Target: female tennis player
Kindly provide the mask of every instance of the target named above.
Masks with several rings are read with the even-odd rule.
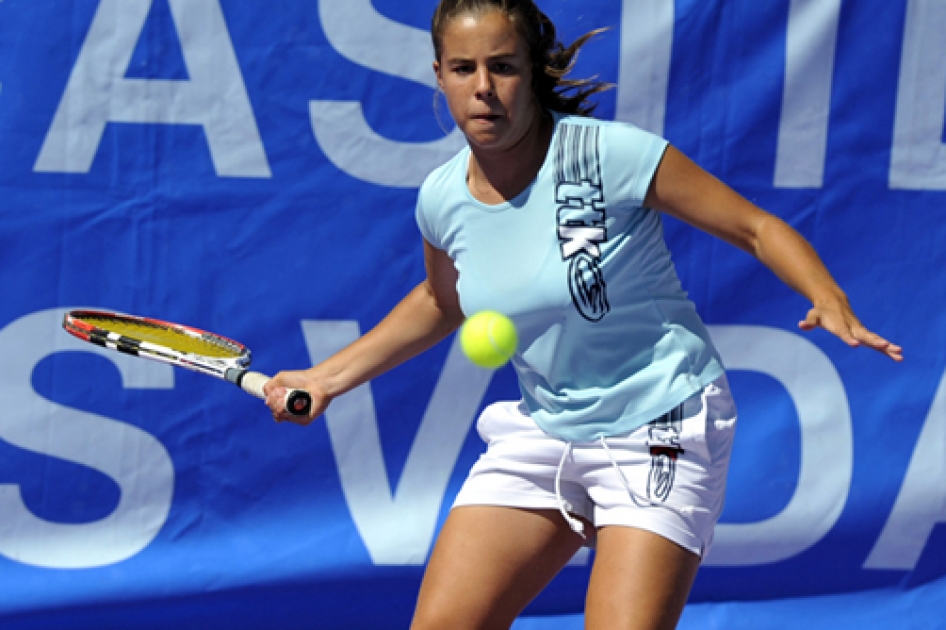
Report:
[[[558,43],[554,26],[531,0],[442,0],[433,16],[434,70],[454,120],[466,136],[468,147],[431,174],[420,190],[416,213],[423,240],[427,276],[382,322],[352,345],[310,370],[279,373],[265,389],[276,420],[300,421],[283,411],[284,388],[307,389],[314,398],[313,420],[337,397],[437,343],[458,328],[466,316],[488,308],[508,314],[517,326],[521,344],[513,360],[524,399],[487,406],[476,425],[488,446],[462,488],[435,545],[420,592],[413,629],[507,628],[583,544],[597,546],[584,612],[587,628],[675,628],[721,511],[736,415],[721,362],[699,317],[681,289],[662,237],[661,213],[674,216],[751,253],[813,305],[799,325],[805,331],[821,326],[852,346],[867,346],[901,361],[902,349],[865,328],[811,246],[786,223],[758,208],[701,169],[667,142],[628,124],[593,120],[589,96],[603,88],[599,83],[564,79],[587,35],[568,48]]]

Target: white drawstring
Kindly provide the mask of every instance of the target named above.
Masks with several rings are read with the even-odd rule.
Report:
[[[563,452],[555,477],[555,487],[556,497],[560,513],[571,528],[584,539],[588,539],[584,532],[584,524],[579,520],[571,516],[568,512],[571,506],[567,504],[561,492],[561,478],[565,462],[572,450],[572,443],[568,442]]]
[[[690,506],[676,507],[663,502],[655,501],[649,497],[639,494],[632,489],[628,480],[613,456],[604,436],[598,438],[613,467],[617,473],[630,497],[638,507],[659,507],[670,510],[685,519],[691,516],[697,511],[710,512],[706,508]],[[556,473],[554,482],[557,502],[560,513],[573,531],[586,538],[584,531],[584,524],[578,519],[569,514],[571,507],[564,498],[561,491],[561,479],[565,463],[573,449],[572,442],[567,442],[563,452]]]
[[[669,510],[684,518],[692,516],[695,511],[710,511],[706,509],[689,506],[677,508],[666,503],[655,501],[649,497],[638,494],[631,488],[629,482],[613,456],[608,446],[605,438],[602,435],[599,439],[611,462],[613,467],[617,472],[627,492],[634,502],[640,507],[661,507]]]

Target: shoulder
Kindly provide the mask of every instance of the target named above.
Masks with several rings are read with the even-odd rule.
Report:
[[[643,129],[629,122],[620,121],[602,120],[584,116],[556,113],[555,118],[560,142],[565,143],[573,142],[570,131],[578,129],[582,136],[590,132],[596,136],[602,148],[608,153],[616,153],[621,156],[624,152],[663,153],[668,143],[664,138]]]
[[[605,121],[586,117],[562,115],[557,117],[557,145],[555,149],[556,159],[567,172],[587,173],[591,181],[602,181],[607,198],[631,208],[642,205],[651,181],[662,159],[668,145],[666,140],[631,123],[618,121]]]
[[[464,147],[453,158],[435,169],[426,177],[420,188],[420,196],[439,195],[456,186],[458,181],[465,181],[464,172],[469,159],[469,147]]]
[[[626,129],[633,130],[640,130],[640,128],[628,122],[609,120],[605,120],[592,117],[575,114],[568,114],[557,112],[552,112],[555,121],[557,125],[589,127],[599,128],[605,130],[615,129],[620,130]]]
[[[465,174],[469,157],[469,148],[464,148],[450,160],[432,171],[425,179],[418,192],[415,210],[415,219],[426,240],[439,249],[443,249],[442,238],[445,222],[449,222],[449,207],[463,194],[466,180]]]

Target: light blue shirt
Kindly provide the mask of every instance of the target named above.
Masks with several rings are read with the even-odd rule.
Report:
[[[550,150],[534,182],[516,198],[498,205],[487,205],[473,198],[467,184],[469,148],[432,173],[420,189],[416,214],[418,225],[428,243],[448,253],[459,273],[457,288],[462,309],[468,315],[488,309],[505,313],[515,322],[521,343],[513,360],[524,400],[534,420],[546,433],[564,440],[577,442],[626,433],[669,411],[721,375],[724,369],[695,308],[683,292],[664,241],[660,213],[641,206],[668,143],[632,125],[557,114]]]

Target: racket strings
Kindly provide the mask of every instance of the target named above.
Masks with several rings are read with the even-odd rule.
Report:
[[[156,344],[181,352],[222,359],[238,358],[244,353],[244,349],[233,342],[207,333],[199,333],[145,321],[106,317],[85,317],[84,321],[101,330],[144,342]]]

